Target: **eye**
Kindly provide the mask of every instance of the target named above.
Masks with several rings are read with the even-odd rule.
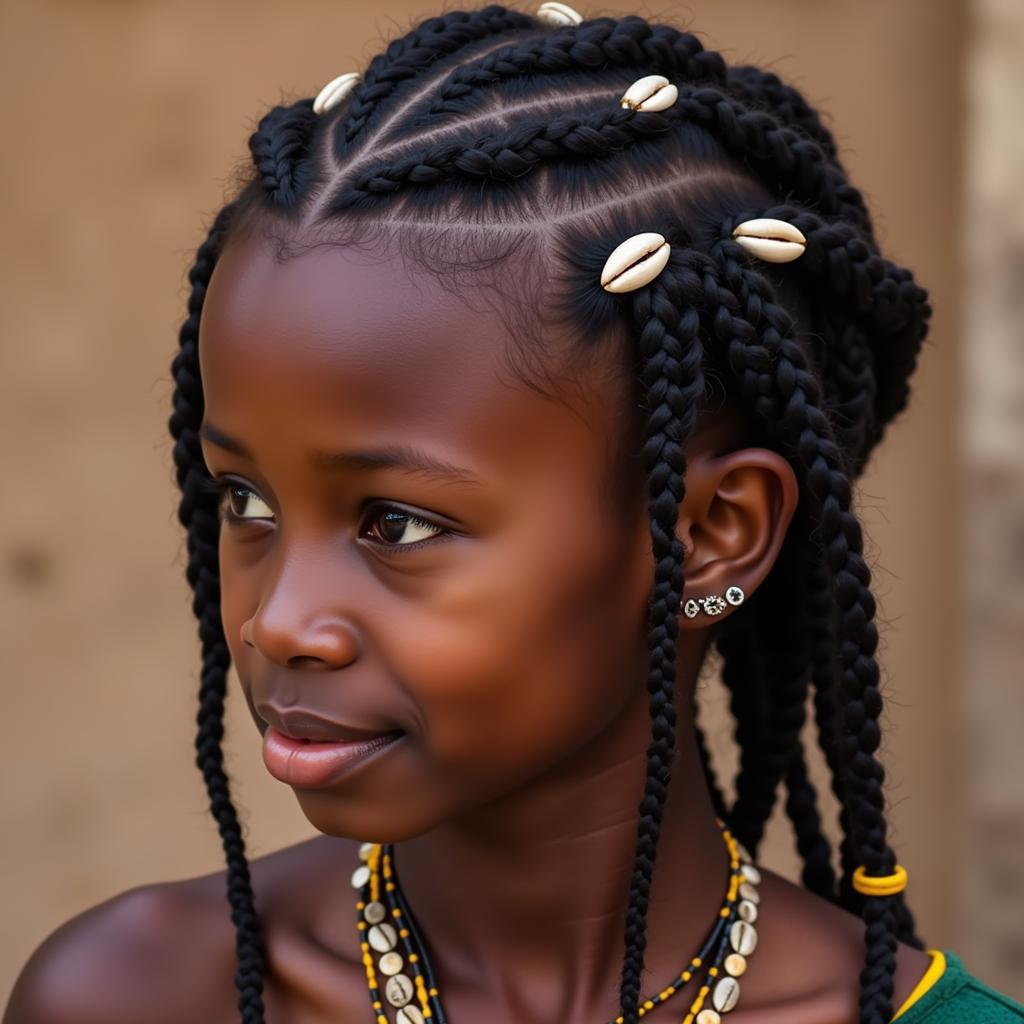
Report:
[[[253,491],[247,487],[229,482],[224,495],[224,512],[225,518],[238,521],[247,520],[273,518],[273,512],[265,502]],[[256,514],[246,514],[252,511]]]
[[[381,505],[367,517],[366,522],[374,527],[365,531],[371,541],[378,546],[388,548],[401,548],[405,550],[420,547],[436,538],[451,533],[447,528],[394,505]]]
[[[207,491],[218,497],[218,515],[221,520],[230,523],[237,523],[260,520],[273,519],[273,512],[258,494],[245,485],[237,481],[221,478],[204,480],[203,484]]]

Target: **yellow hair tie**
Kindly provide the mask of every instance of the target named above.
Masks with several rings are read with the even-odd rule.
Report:
[[[866,895],[873,896],[885,896],[894,895],[904,891],[907,885],[908,877],[906,869],[897,864],[893,874],[885,876],[868,876],[863,865],[854,870],[852,881],[854,889]]]

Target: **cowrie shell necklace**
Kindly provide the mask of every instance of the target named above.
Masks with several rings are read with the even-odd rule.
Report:
[[[359,850],[360,863],[350,881],[359,894],[356,905],[360,947],[376,1024],[392,1024],[387,1013],[393,1013],[394,1024],[448,1024],[433,970],[417,925],[398,883],[392,844],[363,843]],[[743,846],[734,838],[722,821],[716,819],[729,854],[729,871],[725,899],[700,950],[677,976],[658,992],[640,1002],[640,1017],[684,988],[700,974],[704,974],[682,1024],[720,1024],[724,1016],[736,1007],[740,993],[740,981],[756,948],[760,872]],[[608,1024],[623,1024],[621,1014]]]

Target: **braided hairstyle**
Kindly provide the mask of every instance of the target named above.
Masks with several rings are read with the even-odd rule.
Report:
[[[720,384],[744,415],[751,437],[786,456],[799,481],[799,502],[776,564],[758,591],[712,630],[742,754],[731,807],[716,781],[698,725],[696,738],[715,807],[754,855],[781,786],[809,889],[864,917],[865,963],[861,976],[861,1024],[889,1022],[897,940],[922,947],[902,895],[864,897],[850,885],[854,868],[885,876],[896,864],[887,840],[882,767],[876,757],[882,708],[874,600],[852,485],[887,426],[903,408],[931,310],[911,273],[881,257],[863,196],[848,180],[829,131],[797,91],[754,66],[730,67],[691,34],[635,16],[603,17],[556,29],[499,5],[427,19],[372,60],[348,98],[321,115],[308,97],[269,110],[251,136],[252,172],[216,218],[190,272],[191,292],[173,370],[175,389],[170,424],[203,657],[196,751],[227,857],[227,893],[237,934],[237,992],[242,1021],[262,1022],[265,958],[238,818],[232,805],[220,747],[228,652],[219,612],[218,518],[197,438],[204,407],[197,346],[203,299],[216,259],[231,235],[254,225],[293,244],[388,237],[428,260],[432,271],[464,273],[516,259],[532,274],[506,275],[525,323],[553,309],[584,348],[619,344],[637,393],[655,572],[649,607],[649,699],[652,728],[626,916],[619,1008],[625,1024],[637,1024],[646,937],[646,914],[675,742],[675,661],[684,551],[674,533],[685,488],[685,449],[710,380]],[[624,296],[598,287],[603,262],[621,240],[642,231],[658,231],[672,243],[669,263],[652,283]],[[783,267],[761,264],[732,239],[734,226],[754,216],[787,220],[807,237],[804,255]],[[840,812],[839,877],[822,828],[802,740],[808,698]],[[678,101],[659,113],[623,109],[617,100],[633,80],[662,73],[678,87]],[[545,295],[524,302],[522,291],[533,286]]]

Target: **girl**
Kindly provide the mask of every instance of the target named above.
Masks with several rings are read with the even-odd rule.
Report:
[[[637,17],[584,19],[565,4],[547,3],[533,16],[495,6],[428,19],[368,64],[333,80],[316,96],[270,110],[250,139],[253,173],[215,220],[193,266],[170,421],[203,657],[196,751],[227,856],[227,873],[134,890],[77,918],[43,944],[19,979],[9,1021],[471,1022],[818,1024],[1024,1020],[1024,1008],[972,977],[952,950],[924,951],[902,893],[907,880],[886,839],[874,601],[852,484],[905,402],[931,310],[910,273],[880,256],[863,196],[848,182],[829,131],[796,91],[756,67],[731,67],[687,33]],[[248,864],[220,749],[226,675],[233,661],[272,776],[289,785],[321,837]],[[720,659],[742,752],[734,799],[727,803],[712,770],[694,708],[697,679],[708,658]],[[838,872],[820,823],[801,739],[808,694],[842,814]],[[803,860],[802,888],[753,863],[780,785]]]

